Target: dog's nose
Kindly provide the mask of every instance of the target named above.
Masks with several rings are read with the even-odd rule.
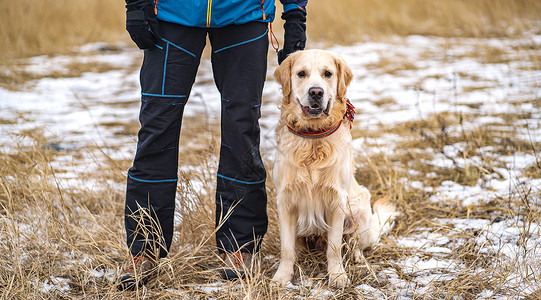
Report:
[[[322,98],[324,94],[324,90],[320,87],[311,87],[308,91],[309,96],[313,99],[316,100],[318,100]]]

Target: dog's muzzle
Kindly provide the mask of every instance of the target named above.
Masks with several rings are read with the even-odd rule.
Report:
[[[319,117],[323,112],[328,116],[329,110],[328,103],[324,103],[325,98],[324,97],[325,93],[322,87],[311,87],[308,91],[309,106],[302,106],[303,115],[313,117]]]

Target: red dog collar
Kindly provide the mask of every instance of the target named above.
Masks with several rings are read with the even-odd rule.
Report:
[[[347,119],[350,123],[350,129],[352,128],[352,124],[354,119],[355,112],[355,108],[347,98],[346,100],[346,111],[342,119],[334,126],[328,129],[320,131],[298,131],[287,125],[288,130],[292,133],[298,136],[311,139],[320,138],[326,137],[336,132],[341,125],[343,119]]]

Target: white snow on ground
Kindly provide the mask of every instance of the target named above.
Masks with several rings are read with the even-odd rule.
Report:
[[[41,291],[45,293],[56,292],[64,292],[69,290],[70,289],[69,284],[68,284],[70,280],[65,278],[52,276],[49,279],[42,283]]]
[[[406,38],[395,38],[385,42],[366,42],[351,46],[338,46],[328,49],[341,54],[353,70],[355,77],[347,95],[357,108],[355,128],[364,131],[408,121],[420,120],[434,113],[446,112],[476,114],[475,124],[466,122],[465,127],[487,126],[491,129],[517,133],[526,141],[541,142],[541,107],[532,103],[539,100],[541,92],[541,70],[526,56],[540,53],[541,36],[518,39],[476,39],[411,36]],[[113,159],[132,159],[137,138],[123,135],[115,135],[115,128],[100,125],[109,122],[137,122],[139,93],[138,84],[138,70],[131,67],[142,59],[141,52],[130,48],[117,51],[100,51],[104,44],[90,44],[77,49],[80,55],[31,58],[23,63],[25,70],[47,76],[28,83],[18,91],[0,88],[0,152],[14,153],[34,142],[20,134],[25,131],[40,131],[46,137],[51,148],[60,152],[52,166],[66,172],[57,174],[62,187],[81,186],[93,189],[103,186],[103,182],[91,182],[82,175],[97,168],[104,156],[96,152],[96,146]],[[465,243],[474,241],[480,253],[497,255],[498,259],[492,267],[502,267],[508,271],[499,291],[484,290],[477,295],[478,299],[506,297],[505,290],[532,292],[539,288],[541,245],[540,220],[523,220],[517,216],[513,219],[495,220],[467,218],[431,220],[443,229],[434,233],[419,227],[411,234],[397,238],[394,242],[399,246],[418,250],[419,254],[410,256],[407,260],[394,262],[408,278],[398,274],[394,268],[379,273],[391,283],[397,294],[385,296],[376,288],[364,283],[356,288],[362,294],[373,297],[395,296],[400,299],[408,299],[421,295],[430,297],[429,283],[450,280],[468,268],[460,262],[449,257]],[[430,200],[436,203],[459,203],[464,207],[488,202],[493,199],[514,196],[529,190],[538,196],[541,180],[521,176],[522,170],[536,164],[540,157],[518,152],[511,156],[500,156],[499,160],[506,163],[506,168],[495,169],[501,176],[489,176],[474,186],[467,186],[445,180],[438,188],[428,187],[421,181],[410,182],[409,187],[433,193]],[[210,60],[203,58],[197,80],[185,111],[186,116],[219,116],[220,98],[212,80]],[[270,161],[274,155],[274,130],[279,114],[277,107],[281,92],[278,84],[270,78],[265,87],[261,123],[263,156]],[[394,144],[402,138],[393,134],[380,137],[354,140],[353,145],[358,153],[393,153]],[[47,77],[56,72],[68,72],[72,63],[100,63],[112,66],[111,70],[101,73],[84,73],[80,76],[65,78]],[[435,166],[452,167],[454,162],[462,167],[476,159],[450,161],[447,156],[435,153],[434,159],[425,163]],[[65,279],[53,276],[41,285],[44,292],[70,289]],[[488,48],[504,52],[505,61],[493,61],[479,54]],[[504,114],[531,116],[514,120],[515,126],[527,124],[527,128],[505,125]],[[459,143],[444,148],[445,153],[454,157],[464,146]],[[471,232],[469,241],[452,238],[456,232]],[[269,54],[269,79],[276,65],[274,54]],[[312,293],[323,300],[331,292],[326,290],[319,290]],[[488,147],[478,151],[487,155],[496,155],[494,149]],[[74,149],[82,150],[85,155],[74,157],[69,152]],[[195,179],[191,184],[196,191],[202,183]],[[374,103],[382,99],[391,99],[383,106]],[[214,284],[201,289],[210,292],[216,288]],[[488,272],[485,265],[475,272]],[[182,166],[181,171],[190,170],[190,166]],[[104,276],[103,272],[96,271],[95,276]],[[108,187],[116,185],[110,181]]]

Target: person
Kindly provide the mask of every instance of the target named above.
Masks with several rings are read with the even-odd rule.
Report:
[[[128,170],[125,207],[125,225],[128,247],[132,255],[119,279],[119,289],[134,289],[145,284],[156,275],[157,261],[167,255],[172,241],[179,148],[179,137],[183,112],[192,88],[208,34],[212,50],[211,59],[214,79],[221,96],[221,144],[217,177],[216,202],[216,243],[225,267],[221,275],[224,279],[233,279],[244,275],[241,270],[249,266],[267,229],[265,170],[259,152],[260,134],[259,120],[263,86],[266,77],[269,23],[273,21],[275,13],[275,0],[126,0],[126,28],[132,39],[144,53],[140,76],[141,92],[140,127],[136,152],[132,167]],[[292,52],[304,49],[306,38],[306,0],[280,0],[284,8],[284,47],[278,53],[279,64]]]

